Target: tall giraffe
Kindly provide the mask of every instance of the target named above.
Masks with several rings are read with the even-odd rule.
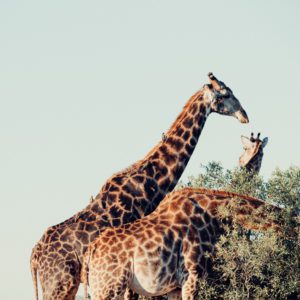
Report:
[[[107,180],[94,200],[83,210],[69,219],[48,229],[34,248],[31,257],[31,268],[35,289],[36,298],[38,298],[37,287],[37,271],[41,282],[44,300],[51,299],[74,299],[80,283],[80,273],[83,254],[89,243],[93,241],[105,227],[112,227],[127,223],[132,222],[152,212],[167,193],[173,190],[188,162],[193,152],[206,120],[210,113],[214,112],[235,117],[242,123],[248,123],[248,118],[246,113],[239,102],[233,94],[230,88],[216,78],[213,74],[209,73],[210,84],[204,85],[202,89],[194,94],[187,103],[160,143],[151,150],[146,157],[125,170],[117,173]]]
[[[270,217],[269,212],[279,212],[280,208],[267,203],[261,200],[228,192],[200,189],[185,188],[168,194],[153,213],[132,223],[115,228],[108,228],[90,245],[85,253],[82,277],[85,287],[85,297],[87,297],[87,284],[89,283],[93,300],[112,300],[123,299],[127,287],[140,294],[147,297],[168,294],[168,299],[198,300],[198,289],[197,285],[201,277],[207,273],[208,259],[204,252],[213,253],[216,241],[222,232],[222,218],[220,218],[218,208],[236,202],[234,213],[236,221],[246,228],[256,230],[265,230],[272,227],[278,231],[279,226],[274,218]],[[268,215],[264,212],[257,208],[268,208]],[[230,217],[226,219],[226,223],[233,221]]]
[[[241,156],[239,160],[239,164],[240,166],[245,168],[246,170],[252,174],[258,174],[260,170],[263,156],[264,155],[263,150],[266,145],[267,145],[268,141],[268,137],[265,137],[262,141],[260,138],[260,133],[258,133],[256,138],[254,138],[254,134],[252,132],[251,135],[250,139],[244,136],[241,136],[242,143],[245,150],[245,151]]]

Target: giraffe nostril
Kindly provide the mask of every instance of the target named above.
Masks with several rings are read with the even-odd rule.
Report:
[[[240,122],[244,124],[249,123],[249,121],[248,117],[246,113],[242,108],[241,110],[237,111],[234,115]]]
[[[249,123],[249,119],[247,114],[245,110],[241,109],[241,115],[242,113],[244,120],[245,118],[245,123]]]

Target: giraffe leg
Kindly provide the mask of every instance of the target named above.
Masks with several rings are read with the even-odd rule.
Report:
[[[74,272],[74,269],[69,270],[69,272],[65,272],[61,274],[60,273],[58,278],[53,278],[53,275],[43,286],[43,300],[74,300],[79,287],[80,281],[80,277],[79,270],[76,271],[78,272]]]
[[[196,300],[198,299],[199,285],[199,277],[196,271],[194,272],[189,272],[187,279],[183,285],[182,290],[182,300]]]
[[[124,299],[124,295],[115,295],[112,293],[107,294],[103,295],[100,295],[96,293],[92,298],[94,300],[122,300]]]
[[[139,299],[139,295],[131,290],[132,289],[127,288],[125,293],[124,296],[124,300],[137,300]],[[176,296],[177,295],[178,295],[177,289],[176,291],[172,292],[168,294],[168,299],[175,300],[181,300],[181,290],[179,290],[179,293],[180,297]],[[162,300],[166,299],[165,297],[161,296],[155,296],[148,299],[155,300]],[[169,298],[170,296],[170,295],[174,298]]]
[[[125,290],[120,290],[119,287],[112,286],[111,288],[105,290],[104,292],[100,290],[95,291],[92,296],[92,299],[95,300],[121,300],[126,299],[125,296]]]
[[[124,296],[124,300],[138,300],[139,296],[138,294],[134,293],[131,289],[127,288]]]
[[[111,277],[111,275],[104,272],[96,275],[96,278],[89,278],[92,300],[115,300],[134,299],[138,298],[129,298],[135,295],[128,287],[129,273],[125,270],[123,274],[119,274],[119,276]]]
[[[137,300],[139,299],[139,295],[128,288],[127,288],[124,296],[124,300]],[[163,300],[167,299],[163,296],[153,296],[155,297],[151,297],[148,299],[153,300]],[[179,300],[181,299],[181,296],[180,297],[180,298],[169,298],[172,300]],[[181,294],[181,292],[180,290],[180,296]],[[170,295],[170,294],[171,293],[167,294]]]
[[[51,289],[50,290],[46,290],[43,296],[43,300],[54,300],[52,299],[59,300],[74,300],[79,287],[80,282],[79,278],[70,277],[66,276],[62,280],[53,284]]]
[[[39,265],[40,279],[43,295],[43,300],[74,300],[80,284],[80,274],[81,266],[79,261],[75,252],[68,252],[65,257],[59,257],[59,259],[55,256],[45,256],[46,259]]]
[[[182,298],[182,291],[181,289],[177,289],[175,290],[171,291],[173,292],[168,293],[168,298],[166,299],[171,300],[181,300]]]

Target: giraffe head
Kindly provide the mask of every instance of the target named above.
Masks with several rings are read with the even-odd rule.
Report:
[[[208,76],[210,80],[210,84],[205,85],[204,88],[206,97],[210,103],[211,112],[215,112],[224,115],[233,116],[238,119],[242,123],[248,123],[249,121],[248,117],[245,111],[241,105],[239,101],[234,95],[231,89],[225,85],[222,81],[220,81],[211,73],[209,73]]]
[[[254,138],[254,134],[252,132],[250,138],[244,137],[246,136],[241,136],[241,140],[245,151],[241,156],[239,159],[239,164],[241,167],[245,167],[249,169],[250,169],[250,165],[257,164],[256,171],[259,171],[260,166],[263,154],[263,148],[267,145],[268,141],[268,139],[266,136],[262,141],[260,138],[260,133],[258,133],[256,138]]]

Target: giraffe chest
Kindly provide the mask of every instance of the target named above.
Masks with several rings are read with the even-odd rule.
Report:
[[[146,259],[138,260],[138,259],[134,261],[134,272],[133,277],[130,288],[141,295],[149,297],[154,296],[162,295],[166,294],[177,287],[179,287],[179,282],[177,279],[177,271],[174,267],[171,271],[169,264],[163,261],[162,256],[158,256],[154,259]]]

